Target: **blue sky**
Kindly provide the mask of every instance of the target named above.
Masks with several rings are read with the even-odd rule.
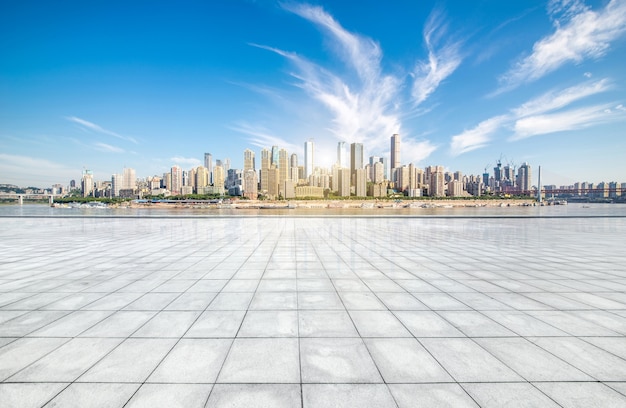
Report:
[[[328,166],[335,161],[337,141],[363,142],[366,155],[388,156],[390,135],[401,134],[403,164],[438,165],[476,175],[499,160],[518,166],[527,160],[535,170],[541,164],[545,184],[571,184],[577,181],[626,181],[626,58],[626,0],[485,1],[371,0],[304,3],[294,2],[228,0],[171,2],[95,1],[55,2],[3,1],[0,11],[0,182],[45,187],[79,178],[83,168],[92,169],[97,180],[106,180],[126,167],[135,168],[138,176],[160,175],[176,163],[185,169],[201,164],[206,151],[218,159],[230,158],[234,168],[243,165],[243,150],[279,145],[303,158],[303,143],[313,137],[316,148],[316,164]]]

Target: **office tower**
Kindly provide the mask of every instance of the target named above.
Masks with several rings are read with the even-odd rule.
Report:
[[[378,161],[374,163],[372,167],[373,171],[372,170],[373,176],[372,181],[377,184],[380,183],[384,182],[385,178],[384,177],[384,166],[382,162]]]
[[[495,168],[494,166],[494,177],[496,181],[501,181],[503,178],[502,169],[502,165],[500,160],[499,159]]]
[[[448,196],[453,197],[458,197],[462,196],[463,192],[463,185],[462,181],[457,180],[453,180],[448,183]]]
[[[271,151],[271,161],[270,165],[274,165],[277,168],[279,168],[279,147],[277,146],[272,146]]]
[[[290,174],[289,179],[291,179],[294,183],[295,186],[298,183],[299,179],[298,163],[297,154],[293,153],[290,158]]]
[[[214,187],[223,188],[225,184],[225,174],[224,169],[221,165],[216,165],[213,170],[213,172],[214,184],[213,182]]]
[[[192,187],[192,194],[194,193],[193,192],[197,191],[196,177],[196,168],[191,168],[187,173],[187,184],[185,185]]]
[[[253,169],[249,169],[244,171],[243,178],[243,189],[244,191],[243,196],[249,199],[256,200],[258,197],[258,179],[256,171]]]
[[[532,177],[531,166],[525,161],[518,169],[517,181],[517,185],[520,192],[524,194],[530,191],[532,184]]]
[[[182,180],[182,171],[181,166],[175,165],[171,167],[170,175],[171,173],[171,182],[170,191],[173,195],[177,195],[181,194],[181,189],[183,185]]]
[[[357,169],[363,169],[363,145],[360,143],[352,143],[350,146],[350,169],[353,175]]]
[[[261,150],[261,172],[260,177],[261,175],[260,189],[263,194],[267,193],[269,185],[269,171],[271,163],[271,158],[269,150],[265,148]]]
[[[338,188],[337,192],[339,196],[346,197],[350,197],[350,189],[351,173],[350,169],[346,168],[338,168]]]
[[[453,179],[457,181],[463,181],[463,177],[462,172],[458,171],[455,171],[453,175]]]
[[[196,192],[198,192],[199,194],[200,189],[207,187],[210,185],[208,169],[206,167],[202,166],[198,166],[195,171],[195,182]]]
[[[231,166],[231,162],[230,158],[225,158],[222,165],[224,172],[224,174],[227,174],[228,170],[230,170]]]
[[[212,182],[213,164],[212,155],[211,153],[205,153],[204,156],[204,167],[208,169],[207,170],[209,174],[209,183],[213,183]]]
[[[383,176],[385,180],[389,180],[390,178],[389,179],[388,161],[386,157],[382,157],[381,156],[380,161],[383,165]]]
[[[277,168],[272,164],[268,172],[268,185],[267,194],[269,198],[274,199],[278,198],[279,194],[279,172]]]
[[[190,185],[189,180],[189,172],[185,170],[183,170],[182,173],[182,186],[188,186]]]
[[[162,181],[161,186],[163,188],[171,191],[171,172],[166,172],[168,173],[163,173]]]
[[[279,185],[283,185],[285,181],[289,179],[289,173],[288,156],[288,152],[284,149],[279,149],[278,154],[278,159],[279,179]]]
[[[347,148],[346,142],[341,141],[343,142],[338,142],[337,153],[337,160],[336,162],[337,166],[347,168],[349,164]]]
[[[255,154],[252,150],[248,149],[247,149],[245,150],[244,151],[244,172],[248,170],[256,170],[255,165]]]
[[[305,158],[304,169],[304,179],[308,179],[311,174],[313,174],[314,162],[314,144],[313,139],[309,139],[309,140],[305,142],[304,147]]]
[[[111,192],[113,197],[119,197],[120,195],[120,191],[122,187],[122,175],[118,174],[114,174],[112,175],[111,184]]]
[[[391,163],[391,168],[393,169],[397,168],[401,166],[400,151],[400,138],[399,134],[393,134],[391,138],[390,157]]]

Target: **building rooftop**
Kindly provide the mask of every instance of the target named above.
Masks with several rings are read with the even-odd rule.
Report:
[[[212,218],[2,218],[0,222],[0,407],[401,407],[475,407],[530,406],[553,407],[626,407],[626,218],[352,218],[234,217]]]

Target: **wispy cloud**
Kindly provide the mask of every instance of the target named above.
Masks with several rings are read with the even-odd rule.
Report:
[[[344,74],[323,67],[294,52],[285,51],[278,48],[255,44],[251,45],[273,52],[289,60],[295,68],[290,74],[296,81],[295,86],[301,89],[314,100],[320,103],[331,115],[331,126],[328,130],[337,141],[362,142],[371,152],[383,152],[389,150],[389,137],[394,133],[402,133],[401,118],[411,113],[402,109],[406,104],[404,75],[394,75],[383,72],[381,65],[383,54],[379,44],[370,38],[348,31],[321,7],[291,3],[281,5],[284,9],[314,24],[329,38],[332,49],[343,62],[350,73]],[[443,59],[434,46],[439,43],[442,33],[438,31],[439,26],[434,25],[427,41],[431,53],[430,58],[435,67],[426,69],[419,78],[424,89],[429,95],[450,71],[448,63],[450,52],[444,51]],[[437,148],[428,141],[415,139],[403,133],[403,149],[405,159],[412,161],[423,160]],[[237,130],[250,134],[252,143],[258,146],[268,146],[270,142],[282,140],[255,128],[238,126]]]
[[[95,145],[97,150],[104,152],[111,153],[123,153],[126,151],[125,150],[119,147],[104,143],[98,142],[93,145]]]
[[[597,105],[550,114],[542,115],[535,115],[523,118],[516,121],[514,127],[515,132],[513,136],[510,140],[518,140],[534,136],[559,132],[577,130],[587,128],[598,124],[614,122],[618,120],[625,120],[626,116],[623,111],[611,109],[612,104],[606,104],[602,105]]]
[[[480,123],[475,127],[456,135],[451,138],[450,148],[452,156],[456,156],[487,146],[496,132],[500,130],[502,126],[510,120],[509,115],[501,115],[486,120]]]
[[[245,134],[250,136],[250,142],[255,146],[263,148],[268,148],[272,146],[279,146],[286,149],[291,152],[298,152],[303,149],[295,145],[285,139],[275,135],[269,130],[259,126],[255,126],[245,123],[239,123],[238,125],[229,127],[231,130]]]
[[[596,59],[606,54],[612,42],[621,36],[626,32],[626,2],[622,0],[611,0],[603,9],[596,11],[590,9],[582,1],[574,0],[557,0],[551,2],[549,6],[549,13],[553,21],[555,31],[535,43],[531,54],[523,58],[518,62],[505,74],[500,79],[502,87],[497,93],[512,89],[522,84],[534,81],[556,70],[566,63],[579,63],[586,59]]]
[[[425,44],[428,50],[428,62],[422,61],[417,64],[414,74],[415,78],[412,91],[413,100],[415,105],[419,105],[423,102],[438,88],[442,81],[451,75],[458,67],[461,63],[463,59],[460,52],[461,42],[445,42],[441,44],[446,33],[447,29],[440,11],[434,11],[430,16],[424,28],[424,38]]]
[[[96,124],[86,120],[74,116],[70,116],[65,118],[66,119],[81,126],[82,128],[102,134],[114,137],[119,139],[128,141],[137,144],[137,140],[132,137],[122,135],[112,131],[106,129]]]
[[[597,105],[565,110],[570,105],[587,97],[601,93],[611,89],[612,85],[608,79],[602,79],[591,82],[587,82],[560,90],[551,90],[503,114],[485,120],[473,128],[451,137],[450,150],[452,155],[456,156],[488,145],[496,134],[513,134],[508,139],[512,141],[538,135],[553,133],[568,130],[576,130],[595,125],[624,119],[618,104],[612,111],[608,108],[612,105]]]

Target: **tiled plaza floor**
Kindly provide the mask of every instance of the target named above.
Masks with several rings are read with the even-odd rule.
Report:
[[[232,217],[211,219],[29,218],[0,218],[0,407],[454,407],[626,407],[626,218],[485,219]]]

